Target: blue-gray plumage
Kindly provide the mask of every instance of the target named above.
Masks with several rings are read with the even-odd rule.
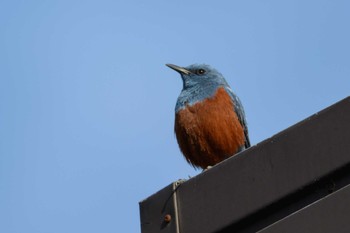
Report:
[[[204,168],[214,165],[219,162],[250,146],[247,125],[243,107],[239,99],[234,93],[222,75],[216,69],[204,64],[195,64],[184,68],[170,64],[166,65],[180,73],[183,81],[183,88],[178,98],[175,108],[175,132],[181,150],[188,162],[195,167],[200,167]]]

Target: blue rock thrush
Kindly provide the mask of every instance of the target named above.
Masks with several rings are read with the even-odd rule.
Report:
[[[186,159],[192,166],[196,168],[200,167],[204,169],[214,165],[232,156],[250,146],[250,144],[244,110],[239,98],[235,95],[221,73],[208,65],[202,64],[196,64],[185,67],[181,67],[170,64],[165,64],[169,67],[180,73],[183,83],[183,88],[177,100],[175,111],[175,133],[181,151]]]

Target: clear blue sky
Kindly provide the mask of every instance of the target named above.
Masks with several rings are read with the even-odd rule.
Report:
[[[185,66],[194,63],[208,63],[222,72],[245,106],[252,144],[256,144],[324,108],[348,96],[350,88],[350,1],[345,0],[229,1],[140,1],[81,1],[69,0],[55,1],[1,0],[0,8],[0,232],[13,233],[140,232],[138,202],[177,179],[192,176],[198,173],[186,163],[179,151],[173,131],[175,101],[182,87],[180,76],[163,65],[169,63]]]

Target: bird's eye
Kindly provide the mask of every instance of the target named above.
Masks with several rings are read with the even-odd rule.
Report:
[[[202,75],[206,73],[207,72],[203,69],[198,69],[196,73],[199,75]]]

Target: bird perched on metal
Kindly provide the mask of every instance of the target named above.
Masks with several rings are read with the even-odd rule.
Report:
[[[216,69],[204,64],[196,64],[185,67],[181,67],[171,64],[166,64],[167,66],[180,73],[183,83],[183,88],[177,100],[175,111],[175,133],[181,151],[188,162],[196,168],[199,167],[205,169],[218,163],[250,146],[247,124],[243,107],[239,99],[234,93],[222,75]]]

